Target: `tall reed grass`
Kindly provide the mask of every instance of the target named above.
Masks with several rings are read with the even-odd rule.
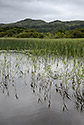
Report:
[[[27,38],[20,38],[22,39],[14,38],[0,38],[0,50],[25,50],[34,51],[34,53],[39,53],[39,54],[43,52],[44,54],[44,52],[49,53],[53,53],[57,55],[61,55],[76,56],[83,56],[84,58],[84,39],[43,39]]]

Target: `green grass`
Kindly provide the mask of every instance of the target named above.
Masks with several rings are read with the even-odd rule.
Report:
[[[84,58],[84,40],[83,38],[79,39],[44,39],[28,38],[0,38],[0,50],[28,50],[32,51],[35,50],[33,51],[37,53],[40,52],[40,53],[45,52],[43,51],[50,53],[48,52],[53,53],[59,55],[77,56],[83,56]]]

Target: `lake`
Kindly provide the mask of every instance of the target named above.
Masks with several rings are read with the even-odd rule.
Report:
[[[84,125],[84,59],[81,57],[68,57],[51,55],[37,56],[27,53],[28,54],[23,54],[11,51],[12,52],[2,51],[4,52],[0,52],[0,125],[52,125],[68,125]]]

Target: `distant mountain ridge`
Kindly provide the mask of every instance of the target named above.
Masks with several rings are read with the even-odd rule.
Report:
[[[48,22],[41,20],[26,19],[13,23],[5,24],[0,24],[0,27],[8,27],[6,26],[15,27],[21,27],[29,29],[34,29],[39,32],[54,32],[60,30],[70,30],[78,28],[78,29],[83,28],[84,28],[84,21],[79,20],[73,21],[66,21],[56,20],[48,23]]]

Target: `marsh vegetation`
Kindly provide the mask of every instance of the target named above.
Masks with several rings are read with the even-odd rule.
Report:
[[[79,124],[83,125],[84,123],[83,117],[84,115],[84,40],[82,39],[66,39],[50,40],[42,39],[44,40],[38,39],[0,39],[0,96],[1,104],[0,113],[1,111],[0,118],[1,116],[0,122],[4,124],[8,124],[8,123],[16,125],[21,124],[37,125],[42,124],[40,125],[46,124],[51,125],[51,123],[56,124],[62,124],[75,125],[75,124],[79,125]],[[25,121],[24,122],[24,117],[26,117]],[[6,109],[10,108],[10,110]]]

